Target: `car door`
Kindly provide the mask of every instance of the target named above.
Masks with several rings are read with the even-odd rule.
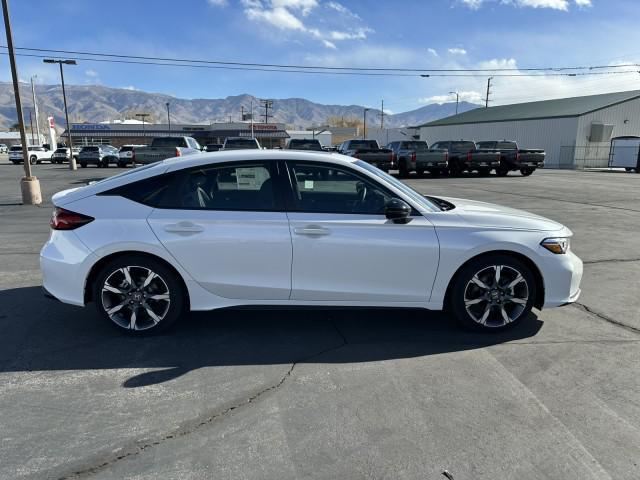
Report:
[[[276,186],[278,168],[276,162],[255,161],[214,164],[189,169],[179,174],[162,208],[156,208],[147,220],[158,238],[170,253],[203,288],[219,296],[234,299],[265,300],[282,300],[290,298],[292,247],[287,215],[283,210],[281,197]]]
[[[292,192],[287,203],[293,246],[292,287],[291,299],[309,301],[339,301],[376,303],[399,302],[427,302],[438,266],[439,246],[433,225],[416,211],[407,224],[399,224],[387,219],[383,213],[385,203],[396,195],[372,178],[350,167],[300,161],[286,163]]]

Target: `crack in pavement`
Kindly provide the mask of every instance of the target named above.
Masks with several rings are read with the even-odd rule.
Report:
[[[270,385],[222,410],[215,413],[209,413],[194,420],[185,423],[169,433],[161,435],[155,438],[136,441],[114,453],[101,457],[97,457],[91,466],[77,469],[65,474],[57,476],[58,480],[65,480],[87,478],[105,469],[122,460],[137,456],[149,449],[168,441],[186,436],[213,422],[246,406],[256,402],[262,397],[270,392],[276,391],[281,388],[292,374],[297,365],[308,361],[332,351],[338,350],[349,344],[342,333],[331,319],[331,323],[341,339],[341,343],[293,362],[285,373],[277,382]]]
[[[640,258],[633,258],[629,259],[605,259],[597,260],[583,261],[583,264],[588,265],[592,264],[607,263],[620,263],[635,262],[639,262]]]
[[[578,302],[574,302],[573,307],[579,308],[588,313],[600,319],[619,327],[632,332],[636,333],[640,333],[640,328],[635,327],[619,321],[607,316],[592,309],[586,305]]]

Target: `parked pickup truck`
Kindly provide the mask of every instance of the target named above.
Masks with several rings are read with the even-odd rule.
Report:
[[[43,160],[51,161],[51,157],[53,152],[41,146],[28,146],[28,156],[30,164],[40,164]],[[15,164],[23,163],[23,158],[22,145],[11,146],[9,150],[9,160]]]
[[[544,150],[540,149],[519,149],[516,142],[503,140],[504,141],[483,141],[477,143],[478,148],[495,150],[500,152],[500,166],[496,171],[497,176],[506,176],[510,170],[519,170],[523,176],[531,175],[536,168],[543,168],[546,154]]]
[[[185,136],[173,136],[169,137],[157,137],[152,140],[150,146],[138,147],[134,148],[131,161],[132,163],[149,164],[169,158],[201,153],[201,147],[194,138]]]
[[[448,168],[448,164],[447,159],[438,154],[430,153],[428,145],[425,141],[413,140],[411,141],[395,141],[388,144],[386,148],[393,151],[395,158],[395,163],[399,170],[399,174],[401,178],[406,178],[410,172],[415,171],[419,177],[426,171],[436,176],[446,172]]]
[[[342,154],[360,159],[387,172],[391,169],[396,168],[393,152],[387,148],[380,148],[376,140],[348,140],[343,142],[339,150]]]
[[[492,169],[500,168],[500,152],[492,150],[479,150],[473,141],[468,141],[460,140],[458,141],[440,141],[433,144],[428,152],[435,154],[434,158],[445,158],[448,162],[448,166],[449,174],[453,176],[466,172],[476,171],[482,175],[488,175]]]

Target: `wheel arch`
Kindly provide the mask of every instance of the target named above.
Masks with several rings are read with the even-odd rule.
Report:
[[[534,277],[536,286],[536,297],[534,301],[534,306],[539,309],[543,308],[545,296],[544,284],[543,277],[539,268],[529,257],[521,253],[510,250],[493,250],[480,253],[468,259],[458,267],[454,274],[449,281],[445,292],[444,303],[445,308],[449,308],[451,291],[461,271],[470,263],[480,258],[496,255],[502,255],[509,256],[522,262],[530,269]]]
[[[112,253],[99,259],[91,268],[85,282],[84,295],[84,303],[86,304],[92,301],[94,296],[93,288],[97,276],[104,266],[109,262],[121,256],[134,255],[148,258],[161,263],[173,272],[184,290],[185,294],[185,306],[188,311],[190,308],[190,299],[189,290],[183,277],[175,267],[164,259],[157,255],[146,252],[134,250],[126,250]]]

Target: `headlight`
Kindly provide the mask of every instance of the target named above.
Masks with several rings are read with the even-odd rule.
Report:
[[[551,238],[547,238],[542,241],[540,245],[555,254],[565,254],[569,250],[570,244],[570,239],[567,237],[555,237]]]

